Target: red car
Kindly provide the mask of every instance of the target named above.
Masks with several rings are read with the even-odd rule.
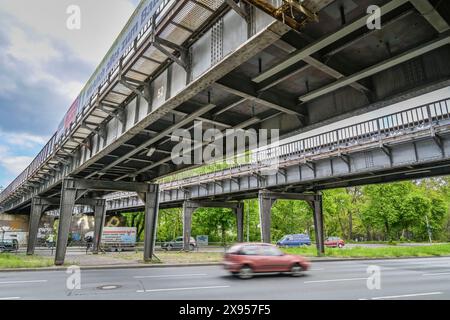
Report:
[[[285,254],[275,246],[269,244],[255,243],[234,245],[225,255],[224,262],[224,268],[233,274],[238,276],[242,279],[247,279],[252,278],[254,274],[261,273],[289,273],[293,276],[299,276],[310,267],[310,263],[304,258],[300,256]]]
[[[338,237],[330,237],[325,240],[325,246],[335,248],[342,248],[346,245],[345,244],[344,240],[343,240]]]

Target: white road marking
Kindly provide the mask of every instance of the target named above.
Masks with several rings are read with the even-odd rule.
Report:
[[[440,292],[432,292],[428,293],[424,293],[408,294],[404,295],[388,296],[371,298],[371,300],[375,300],[392,299],[404,298],[415,297],[424,296],[437,295],[441,295],[444,293]],[[366,299],[359,299],[362,300],[368,300]]]
[[[194,290],[198,290],[217,289],[230,288],[230,286],[211,286],[207,287],[197,287],[179,288],[175,288],[159,289],[145,290],[141,290],[135,291],[138,293],[147,293],[156,292],[175,291],[179,291]]]
[[[450,275],[450,273],[431,273],[427,274],[423,274],[423,276],[441,276]]]
[[[322,271],[326,269],[323,268],[314,268],[310,269],[310,271]]]
[[[321,280],[311,281],[307,281],[303,282],[306,284],[311,283],[319,283],[336,282],[340,282],[353,281],[357,281],[366,280],[369,278],[349,278],[347,279],[339,279]]]
[[[48,280],[32,280],[28,281],[14,281],[0,282],[0,285],[5,284],[17,284],[34,283],[41,283],[48,282]]]
[[[148,276],[134,276],[133,278],[137,279],[154,278],[163,278],[188,277],[198,277],[207,276],[207,274],[184,274],[180,275],[166,275]]]
[[[3,298],[0,298],[0,300],[18,300],[22,298],[20,297],[7,297]]]

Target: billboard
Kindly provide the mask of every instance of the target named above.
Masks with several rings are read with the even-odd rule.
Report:
[[[134,246],[136,244],[137,232],[137,228],[117,227],[104,227],[101,241],[103,245],[130,245]]]
[[[121,58],[133,44],[134,40],[137,39],[138,35],[145,25],[150,22],[152,18],[162,4],[169,2],[166,0],[142,0],[138,7],[102,61],[68,111],[58,129],[57,134],[57,140],[63,134],[64,130],[68,129],[88,104],[91,99],[97,92],[98,88],[106,82],[109,74],[117,67]]]

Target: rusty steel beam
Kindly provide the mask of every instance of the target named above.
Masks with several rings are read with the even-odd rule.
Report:
[[[310,22],[318,22],[318,17],[315,12],[311,11],[302,4],[297,0],[283,0],[283,4],[279,7],[276,7],[267,1],[263,0],[244,0],[248,3],[259,9],[295,30],[300,31]]]

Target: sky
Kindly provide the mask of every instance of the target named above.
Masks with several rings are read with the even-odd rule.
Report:
[[[6,187],[14,178],[24,170],[56,131],[57,127],[70,106],[107,52],[137,6],[140,0],[0,0],[0,186]],[[71,30],[66,26],[70,16],[67,11],[72,4],[80,7],[81,19],[80,29]]]

